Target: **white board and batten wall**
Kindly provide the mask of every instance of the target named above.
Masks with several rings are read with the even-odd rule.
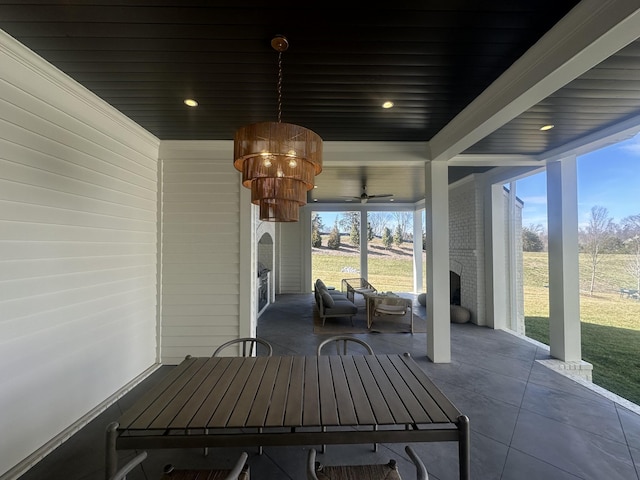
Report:
[[[157,164],[159,141],[0,30],[0,240],[0,432],[0,478],[15,478],[33,463],[108,404],[127,385],[157,363]]]

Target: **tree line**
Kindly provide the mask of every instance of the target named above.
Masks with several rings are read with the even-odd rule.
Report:
[[[395,245],[399,246],[406,241],[413,242],[413,216],[411,212],[369,212],[367,216],[367,234],[369,242],[375,238],[380,238],[383,246],[388,249]],[[322,246],[322,234],[328,234],[327,241],[327,248],[336,250],[340,248],[341,242],[341,232],[348,232],[349,243],[359,249],[360,244],[360,212],[342,212],[337,216],[333,226],[329,229],[325,226],[319,213],[313,211],[312,218],[312,246],[318,248]]]
[[[603,254],[624,254],[631,255],[626,270],[636,282],[636,289],[640,291],[640,214],[632,215],[624,218],[616,224],[606,208],[598,205],[591,207],[588,223],[578,231],[578,243],[579,251],[588,255],[590,267],[590,295],[593,293],[599,263]],[[547,250],[548,238],[541,224],[523,227],[522,232],[523,252],[541,252]]]

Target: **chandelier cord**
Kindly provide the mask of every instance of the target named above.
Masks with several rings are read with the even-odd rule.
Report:
[[[277,106],[277,119],[278,123],[281,123],[282,107],[282,83],[283,79],[282,66],[282,53],[280,50],[278,53],[278,71],[277,94],[278,101]]]

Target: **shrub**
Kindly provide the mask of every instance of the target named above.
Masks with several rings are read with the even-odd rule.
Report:
[[[383,245],[387,250],[391,247],[393,239],[391,233],[390,229],[386,226],[383,230],[382,236],[381,240]]]
[[[393,238],[393,242],[396,246],[400,247],[403,242],[403,232],[399,224],[398,226],[397,224]]]
[[[327,247],[330,249],[336,250],[340,248],[340,233],[337,224],[336,224],[331,231],[328,238],[327,243]]]
[[[313,228],[312,231],[312,238],[311,236],[312,243],[312,247],[317,248],[321,247],[322,245],[322,238],[317,228]]]

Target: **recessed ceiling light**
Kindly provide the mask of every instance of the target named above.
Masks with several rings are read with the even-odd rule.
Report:
[[[351,202],[354,200],[350,199],[346,199],[345,202]]]
[[[392,198],[391,197],[390,202],[394,202],[394,199]]]
[[[313,199],[314,202],[318,202],[318,199],[316,198]]]
[[[554,126],[553,124],[548,124],[541,127],[540,128],[541,131],[546,131],[551,129],[555,127]]]
[[[382,104],[382,108],[387,109],[389,109],[393,107],[394,105],[395,104],[391,101],[386,101]]]
[[[195,107],[198,106],[198,102],[196,100],[192,99],[185,99],[184,102],[187,106],[191,107]]]

